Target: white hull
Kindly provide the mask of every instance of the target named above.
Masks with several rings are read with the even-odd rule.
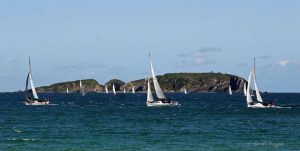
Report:
[[[161,101],[156,101],[152,102],[146,102],[147,106],[176,106],[181,105],[176,101],[172,101],[169,103],[164,103]]]
[[[40,105],[48,105],[49,103],[49,101],[45,101],[41,102],[37,101],[33,101],[29,102],[25,102],[25,105],[35,105],[33,106]]]
[[[252,105],[248,104],[248,108],[276,108],[276,106],[272,105],[264,105],[261,103],[256,103]]]

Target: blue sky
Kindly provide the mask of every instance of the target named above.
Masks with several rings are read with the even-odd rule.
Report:
[[[213,72],[231,73],[247,79],[252,63],[253,57],[257,57],[257,77],[261,91],[284,92],[300,92],[300,85],[300,15],[300,1],[292,0],[253,0],[249,1],[231,0],[209,0],[205,1],[195,0],[184,1],[180,0],[149,1],[129,0],[125,1],[77,0],[53,0],[49,1],[31,0],[22,1],[18,0],[0,0],[0,91],[13,91],[24,89],[26,75],[28,71],[28,56],[32,57],[33,75],[35,85],[40,86],[47,85],[58,82],[89,78],[94,78],[102,84],[113,78],[118,78],[125,81],[144,78],[148,75],[149,62],[147,53],[151,52],[157,75],[172,72]]]

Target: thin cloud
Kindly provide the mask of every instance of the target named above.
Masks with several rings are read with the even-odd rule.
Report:
[[[183,54],[179,54],[178,56],[180,61],[175,65],[180,67],[191,66],[195,66],[205,64],[213,64],[217,63],[213,60],[209,59],[207,54],[213,52],[218,52],[222,50],[220,48],[208,47],[204,47],[202,48],[197,50],[197,51],[185,53]]]
[[[264,56],[260,56],[254,57],[257,59],[271,59],[271,56],[267,55],[262,55]]]
[[[274,71],[288,70],[291,71],[298,70],[300,67],[300,62],[296,60],[286,59],[283,59],[276,61],[272,63],[268,64],[264,66],[264,70],[267,70],[272,69],[270,70]]]
[[[220,48],[210,47],[203,47],[197,51],[205,53],[208,52],[217,52],[222,50]]]
[[[277,61],[277,65],[279,65],[281,67],[285,67],[291,63],[293,61],[286,59],[285,60],[281,60]]]

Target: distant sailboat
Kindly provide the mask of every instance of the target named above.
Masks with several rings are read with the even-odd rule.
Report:
[[[105,85],[105,89],[106,93],[109,93],[107,85]]]
[[[184,94],[187,94],[187,91],[185,87],[184,90]]]
[[[115,96],[116,94],[115,85],[113,83],[113,92]]]
[[[68,95],[69,91],[68,86],[66,92]]]
[[[244,96],[247,96],[247,90],[246,83],[244,83]]]
[[[230,95],[234,94],[232,92],[231,86],[230,84],[228,90],[229,88],[229,95]]]
[[[83,97],[85,94],[83,87],[82,82],[82,81],[80,79],[79,88],[82,95]]]
[[[126,93],[126,89],[124,87],[123,92],[125,95]]]
[[[255,62],[255,58],[254,60],[254,66],[250,73],[249,77],[248,78],[248,83],[247,92],[246,96],[247,106],[251,108],[266,108],[275,107],[275,106],[272,102],[268,104],[264,103],[263,102],[261,95],[256,82],[256,73]],[[252,79],[253,79],[255,87],[257,102],[254,102],[251,95],[250,90],[251,92],[251,83]]]
[[[26,83],[25,96],[26,100],[25,105],[45,105],[49,104],[49,100],[47,99],[43,100],[39,99],[38,94],[37,96],[37,92],[34,86],[32,78],[32,72],[30,58],[29,59],[29,66],[30,70],[27,76]],[[30,82],[32,94],[33,98],[31,98],[29,93],[28,90],[28,83]]]
[[[135,94],[135,88],[136,87],[132,86],[132,93]]]
[[[156,94],[156,95],[158,99],[156,101],[152,100],[154,101],[149,101],[148,98],[146,102],[147,106],[175,106],[180,104],[176,101],[171,101],[171,100],[166,98],[161,88],[155,75],[155,74],[152,63],[150,56],[150,55],[149,53],[150,67],[150,68],[152,76],[153,81]],[[149,91],[150,85],[148,89],[148,94],[147,96],[151,95],[149,93]]]

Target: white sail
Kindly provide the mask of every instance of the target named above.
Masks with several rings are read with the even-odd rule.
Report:
[[[147,95],[147,102],[153,102],[154,100],[152,95],[150,83],[150,79],[148,77],[148,86],[147,90],[148,88]]]
[[[255,75],[254,78],[254,82],[256,94],[257,99],[259,102],[263,102],[263,100],[260,94],[260,92],[257,85]]]
[[[229,95],[232,95],[232,90],[230,84],[229,87]]]
[[[135,94],[135,88],[136,87],[132,86],[132,93]]]
[[[256,70],[255,61],[255,57],[254,60],[254,67],[253,71],[254,73],[253,77],[255,88],[256,93],[257,101],[262,102],[263,102],[263,100],[260,94],[260,92],[258,88],[258,86],[256,82]]]
[[[247,92],[246,83],[244,83],[244,96],[247,96]]]
[[[29,80],[30,82],[33,95],[33,96],[35,99],[39,99],[35,88],[33,82],[31,72],[29,75]]]
[[[187,94],[187,91],[185,87],[184,90],[184,94]]]
[[[68,95],[69,91],[68,86],[66,92]]]
[[[106,93],[109,93],[107,85],[105,85],[105,89]]]
[[[161,88],[155,75],[155,74],[152,63],[150,56],[150,55],[149,53],[150,65],[151,71],[153,80],[154,86],[156,93],[157,97],[161,99],[166,99],[166,98]]]
[[[82,83],[81,79],[79,85],[80,92],[82,93],[82,96],[86,95],[85,94]]]
[[[123,93],[124,91],[124,95],[126,93],[126,89],[124,87]]]
[[[35,99],[39,99],[35,88],[33,83],[32,76],[32,71],[30,57],[29,59],[29,65],[30,69],[28,77],[30,82],[33,95],[33,96]]]
[[[247,94],[247,99],[246,97],[247,101],[247,104],[249,104],[253,102],[250,92],[251,86],[252,72],[251,70],[248,80]]]
[[[113,86],[113,93],[116,94],[115,87],[114,83]]]

